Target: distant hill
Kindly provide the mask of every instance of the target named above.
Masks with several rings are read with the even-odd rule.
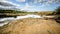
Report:
[[[24,13],[24,11],[20,11],[14,10],[0,10],[0,13]]]

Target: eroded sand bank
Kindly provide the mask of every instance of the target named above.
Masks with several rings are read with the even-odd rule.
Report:
[[[26,19],[22,19],[13,21],[7,25],[5,26],[1,29],[0,28],[0,33],[2,34],[6,33],[7,34],[60,34],[60,24],[58,23],[54,20],[47,20],[36,18],[24,18]]]

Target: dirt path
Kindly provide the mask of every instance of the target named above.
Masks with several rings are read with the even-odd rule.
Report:
[[[17,20],[13,21],[7,25],[5,26],[3,27],[5,28],[0,29],[0,33],[3,34],[60,34],[60,24],[53,20],[48,20],[40,19],[28,18],[27,19]]]

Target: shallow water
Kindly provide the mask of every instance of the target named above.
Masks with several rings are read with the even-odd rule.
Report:
[[[12,17],[7,17],[9,18],[0,18],[0,26],[2,26],[6,24],[10,21],[14,20],[16,18]]]
[[[16,18],[12,17],[4,18],[0,18],[0,26],[2,26],[6,24],[10,21],[18,19],[30,18],[43,18],[41,16],[32,14],[27,14],[29,15],[21,16],[17,16]]]
[[[21,19],[28,18],[43,18],[41,16],[32,14],[27,14],[29,15],[21,16],[17,16],[16,20],[17,19]]]
[[[15,19],[14,17],[9,17],[7,18],[0,18],[0,22],[3,21],[5,21]]]

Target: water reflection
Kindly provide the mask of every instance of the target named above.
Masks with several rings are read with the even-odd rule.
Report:
[[[43,18],[41,16],[32,14],[27,14],[29,15],[21,16],[17,16],[16,20],[17,19],[21,19],[28,18]]]
[[[0,18],[0,26],[2,26],[6,24],[10,21],[14,20],[16,18],[12,17],[7,17],[9,18]]]
[[[0,18],[0,26],[2,26],[6,24],[10,21],[18,19],[30,18],[43,18],[41,16],[32,14],[27,14],[29,15],[21,16],[17,16],[16,18],[12,17],[4,18]]]

